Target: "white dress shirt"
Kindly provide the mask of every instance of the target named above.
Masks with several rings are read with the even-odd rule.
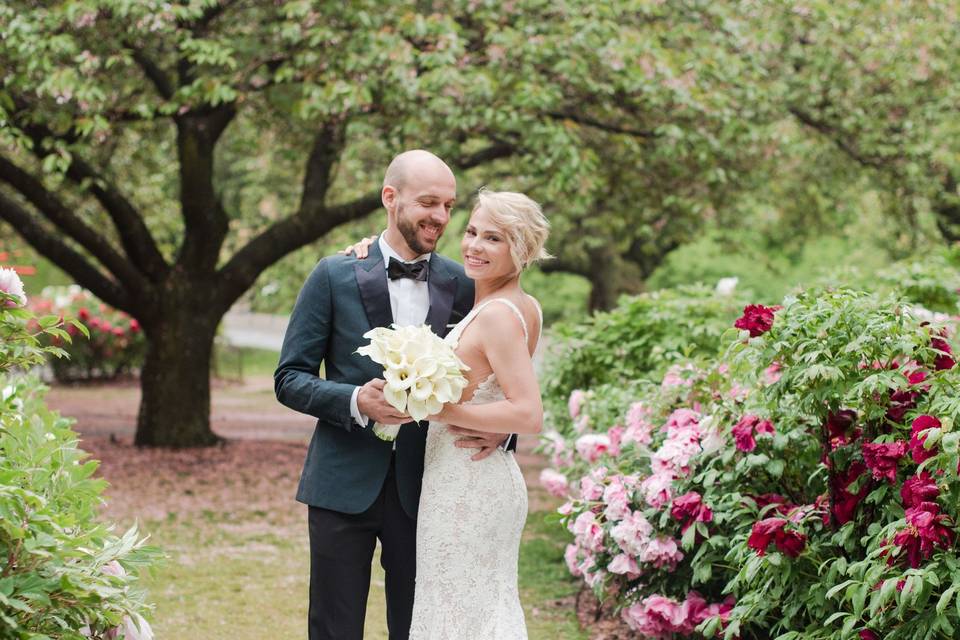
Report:
[[[418,326],[425,323],[430,304],[428,282],[405,278],[401,278],[394,280],[388,279],[388,288],[393,319],[398,326]],[[388,243],[385,238],[385,234],[381,233],[378,239],[378,245],[383,256],[384,270],[388,265],[391,258],[408,263],[429,260],[432,254],[423,254],[412,260],[404,260],[399,255]],[[351,398],[351,415],[358,424],[363,427],[367,427],[368,419],[359,411],[357,400],[360,387],[354,389]]]

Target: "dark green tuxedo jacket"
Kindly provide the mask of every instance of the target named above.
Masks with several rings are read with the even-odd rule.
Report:
[[[361,513],[370,507],[380,492],[389,467],[393,445],[374,436],[371,425],[359,427],[350,414],[350,400],[354,388],[383,375],[383,367],[353,352],[368,341],[361,336],[373,327],[388,326],[393,322],[385,268],[378,244],[373,243],[365,260],[339,255],[322,259],[308,278],[299,295],[286,332],[274,379],[277,398],[285,406],[318,418],[300,480],[296,499],[306,504],[345,513]],[[465,276],[462,266],[435,253],[431,258],[428,285],[430,304],[426,322],[441,337],[474,306],[474,283]],[[415,518],[419,501],[427,423],[402,426],[396,441],[396,475],[401,503],[408,514]],[[321,362],[325,367],[325,379],[318,378]]]

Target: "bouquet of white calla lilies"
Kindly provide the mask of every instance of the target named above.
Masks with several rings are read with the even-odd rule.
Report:
[[[358,354],[367,356],[384,367],[384,394],[388,403],[399,411],[405,412],[415,420],[420,421],[431,415],[439,413],[445,403],[458,402],[467,381],[462,372],[470,370],[456,355],[452,346],[435,334],[426,325],[399,327],[395,325],[391,328],[377,327],[363,335],[371,343],[356,350]],[[397,437],[400,425],[383,425],[377,422],[374,427],[375,434],[382,439],[390,441]]]

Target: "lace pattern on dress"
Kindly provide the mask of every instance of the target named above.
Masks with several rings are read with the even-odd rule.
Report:
[[[528,509],[526,485],[512,453],[498,450],[482,461],[472,462],[473,450],[455,448],[454,437],[442,423],[431,423],[427,440],[417,534],[417,578],[410,640],[526,640],[527,634],[518,592],[517,567],[520,540]],[[479,404],[504,400],[504,394],[492,373],[478,384],[468,403]],[[487,304],[499,300],[508,304],[523,322],[523,316],[509,300],[494,299],[477,306],[448,334],[447,340],[456,345],[463,330]],[[510,432],[510,425],[504,425],[504,432]]]

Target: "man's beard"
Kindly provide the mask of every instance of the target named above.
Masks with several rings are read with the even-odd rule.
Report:
[[[418,255],[423,255],[431,252],[434,247],[425,247],[421,242],[417,235],[418,225],[408,220],[404,215],[404,209],[402,205],[398,204],[396,215],[397,217],[397,227],[408,247]]]

